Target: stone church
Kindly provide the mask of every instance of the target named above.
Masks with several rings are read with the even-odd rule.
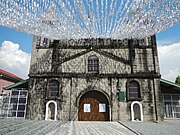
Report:
[[[27,119],[48,120],[72,121],[76,120],[83,121],[115,121],[119,120],[124,121],[161,121],[163,118],[162,102],[160,90],[160,75],[158,58],[157,54],[156,37],[154,35],[140,40],[136,39],[126,39],[122,40],[110,39],[103,39],[99,38],[95,39],[82,39],[60,40],[51,40],[47,38],[34,36],[33,41],[32,55],[29,75],[30,79],[29,88],[29,95],[27,111]]]

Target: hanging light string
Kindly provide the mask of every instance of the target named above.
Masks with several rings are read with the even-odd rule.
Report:
[[[115,39],[134,38],[142,38],[151,35],[155,34],[168,28],[172,26],[180,21],[180,0],[0,0],[0,25],[4,26],[20,31],[35,35],[46,37],[53,39],[68,39],[93,38],[111,38]]]

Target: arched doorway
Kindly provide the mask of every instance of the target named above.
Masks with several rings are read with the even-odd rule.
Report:
[[[78,120],[81,121],[109,121],[109,102],[106,96],[102,93],[98,91],[92,90],[93,91],[89,91],[82,95],[79,102],[78,113]]]
[[[55,101],[51,100],[47,102],[46,105],[46,109],[45,120],[58,120],[56,119],[57,115],[57,103]]]
[[[131,117],[132,121],[143,121],[143,115],[142,104],[138,101],[133,101],[131,104]]]

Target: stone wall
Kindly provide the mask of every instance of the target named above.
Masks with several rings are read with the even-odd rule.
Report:
[[[3,101],[3,96],[0,96],[0,117],[2,115],[2,111]]]
[[[117,40],[105,39],[80,40],[64,41],[53,41],[48,47],[40,48],[37,47],[37,39],[34,40],[30,73],[30,78],[31,78],[29,87],[30,89],[28,104],[27,118],[34,119],[45,119],[45,105],[49,100],[53,100],[57,102],[58,115],[56,119],[64,121],[73,120],[78,120],[78,107],[80,98],[86,91],[95,90],[102,92],[108,97],[110,110],[110,120],[114,121],[118,120],[125,121],[131,121],[131,115],[130,106],[133,101],[128,101],[126,97],[127,89],[127,84],[132,80],[136,80],[140,86],[141,103],[142,103],[144,118],[145,121],[155,121],[162,120],[162,103],[160,91],[160,78],[158,60],[156,47],[153,42],[149,41],[148,45],[144,46],[138,46],[137,40],[125,40],[121,41]],[[87,64],[88,57],[95,54],[99,59],[99,74],[94,74],[88,73]],[[59,97],[52,99],[48,97],[48,91],[47,86],[49,81],[54,79],[58,81],[60,86],[59,89]],[[125,101],[118,101],[118,94],[119,90],[125,93]]]

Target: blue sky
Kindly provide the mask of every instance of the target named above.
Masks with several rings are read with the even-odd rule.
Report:
[[[180,23],[175,24],[174,26],[167,29],[161,32],[156,35],[158,44],[162,45],[166,45],[174,43],[180,42]]]
[[[2,45],[2,44],[5,40],[8,41],[13,41],[11,42],[16,43],[20,45],[21,50],[22,50],[28,53],[31,53],[32,47],[32,35],[31,35],[21,32],[15,31],[17,30],[10,29],[6,27],[0,26],[0,45]]]
[[[20,77],[25,78],[23,79],[28,78],[29,66],[31,54],[32,42],[32,35],[31,35],[13,30],[5,27],[0,26],[0,68],[1,68],[8,71],[20,76]],[[177,76],[178,75],[180,75],[180,23],[179,23],[171,27],[164,31],[157,34],[157,40],[159,56],[160,68],[160,73],[162,74],[162,78],[169,80],[173,82]],[[5,44],[9,46],[5,48]],[[10,42],[5,42],[5,41],[9,41]]]

